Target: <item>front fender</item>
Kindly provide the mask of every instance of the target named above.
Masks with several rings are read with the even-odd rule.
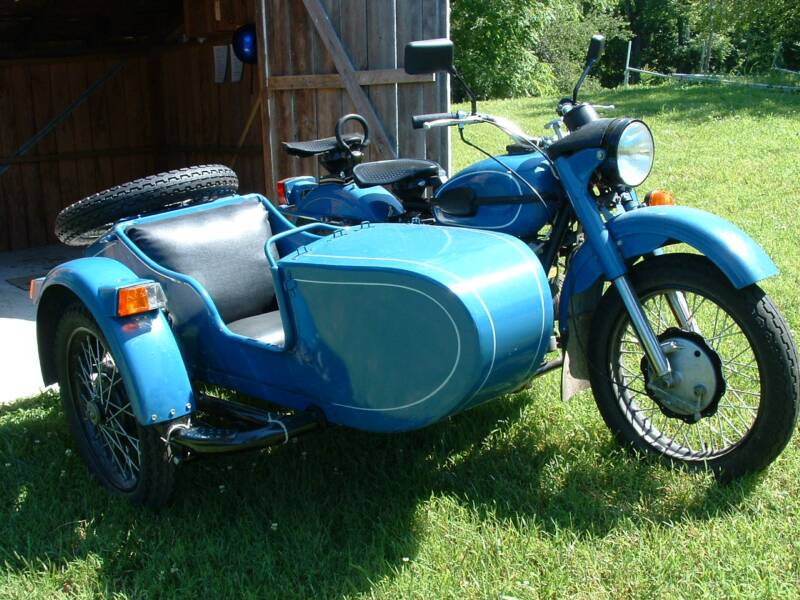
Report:
[[[776,274],[778,270],[775,264],[758,244],[738,227],[713,214],[692,207],[649,207],[627,212],[607,222],[606,227],[625,260],[632,260],[672,243],[686,243],[711,260],[728,278],[737,290]],[[566,334],[570,296],[583,292],[595,283],[603,274],[601,263],[589,244],[584,244],[572,258],[562,291],[559,315],[559,327],[562,334]]]
[[[54,383],[56,379],[56,357],[52,354],[55,329],[68,297],[77,297],[92,315],[103,334],[114,356],[137,420],[143,425],[166,421],[191,413],[194,407],[193,392],[179,348],[165,316],[160,310],[122,318],[116,316],[116,295],[118,288],[148,281],[140,278],[124,264],[108,258],[93,257],[74,260],[58,266],[47,275],[37,297],[37,337],[43,376],[46,383]]]

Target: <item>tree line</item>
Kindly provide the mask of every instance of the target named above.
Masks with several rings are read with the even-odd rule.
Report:
[[[722,73],[756,75],[769,73],[774,61],[783,68],[800,69],[800,5],[797,0],[451,0],[451,36],[456,44],[456,64],[481,98],[554,94],[570,89],[580,71],[589,39],[593,33],[603,33],[607,39],[606,53],[594,74],[603,86],[612,87],[622,82],[628,42],[632,40],[630,66],[668,72]]]

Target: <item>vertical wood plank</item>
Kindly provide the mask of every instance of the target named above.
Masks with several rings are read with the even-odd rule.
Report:
[[[109,114],[109,105],[114,99],[109,97],[108,89],[104,86],[87,100],[87,105],[90,115],[91,135],[94,148],[99,150],[110,149],[111,145]],[[98,155],[93,162],[97,191],[104,190],[114,185],[114,179],[112,160],[108,156]],[[104,74],[105,68],[102,59],[93,59],[87,63],[87,72],[89,81],[95,81]]]
[[[425,87],[432,84],[404,84],[397,86],[398,103],[398,152],[401,157],[425,158],[425,130],[416,130],[411,127],[411,117],[424,112],[423,94]],[[404,50],[407,43],[423,39],[422,31],[423,25],[422,0],[397,0],[397,47],[398,67],[402,68],[404,64]]]
[[[271,73],[270,69],[269,44],[269,32],[268,19],[270,18],[268,0],[256,0],[256,18],[258,49],[258,83],[261,101],[260,120],[260,136],[263,150],[261,159],[264,182],[263,189],[265,197],[271,200],[275,199],[275,157],[276,147],[273,143],[272,130],[272,120],[273,114],[271,110],[273,103],[268,85],[268,79]]]
[[[373,0],[367,4],[367,13],[368,49],[368,69],[397,68],[397,63],[396,47],[397,49],[396,0]],[[376,112],[382,122],[392,148],[397,149],[398,130],[397,111],[397,84],[379,85],[370,87],[370,97]]]
[[[48,242],[56,242],[54,230],[55,219],[62,205],[62,199],[60,174],[58,163],[53,161],[39,163],[43,198],[43,206]],[[35,64],[30,67],[31,87],[37,91],[31,96],[35,128],[38,132],[54,115],[51,94],[50,66],[46,64]],[[57,151],[57,147],[54,132],[39,141],[36,152],[45,155],[54,155]]]
[[[343,94],[339,89],[320,89],[316,91],[317,134],[319,138],[329,137],[335,134],[335,125],[338,119],[344,115],[342,100]],[[311,27],[311,41],[313,49],[313,73],[336,74],[336,67],[315,29]],[[340,30],[340,0],[322,0],[322,4],[329,15],[332,23],[339,33]],[[323,173],[319,164],[315,162],[315,176],[319,177]]]
[[[74,124],[74,151],[91,151],[93,147],[91,132],[91,121],[88,103],[84,102],[81,106],[76,109],[69,118]],[[75,201],[88,196],[98,191],[92,159],[81,159],[75,161],[77,175],[78,177]],[[78,98],[88,88],[86,62],[81,59],[68,63],[68,83],[69,94],[72,99]],[[123,75],[121,71],[117,76]]]
[[[52,104],[53,113],[51,118],[62,112],[74,99],[71,95],[69,87],[69,63],[53,63],[50,68]],[[59,173],[62,194],[61,199],[62,208],[81,199],[76,160],[63,159],[58,161]],[[51,134],[55,136],[57,153],[69,153],[75,151],[75,121],[71,116],[61,123]]]
[[[313,74],[311,36],[314,29],[307,12],[302,2],[290,2],[292,31],[290,43],[292,60],[292,73],[296,75]],[[293,114],[295,125],[295,135],[298,140],[310,140],[318,138],[317,131],[316,96],[314,90],[298,90],[293,93]],[[316,158],[299,160],[295,159],[299,173],[306,174],[315,172]]]
[[[26,199],[23,192],[21,172],[17,165],[12,165],[0,179],[0,192],[4,206],[5,230],[1,232],[6,241],[1,245],[11,250],[28,247],[27,218],[25,208]],[[13,115],[12,78],[11,68],[1,68],[0,73],[0,115]],[[17,147],[13,121],[9,119],[4,119],[0,124],[0,153],[3,157],[11,155]]]
[[[153,173],[161,172],[166,170],[163,154],[163,148],[166,142],[166,122],[165,115],[166,101],[164,89],[163,64],[165,53],[159,55],[150,55],[147,60],[147,78],[149,121],[151,129],[150,134],[150,140],[155,149],[151,156]]]
[[[283,0],[270,0],[268,16],[270,75],[286,75],[293,74],[292,58],[290,51],[292,34],[305,35],[302,31],[295,32],[292,25],[290,5]],[[275,160],[277,171],[274,175],[276,180],[295,175],[299,173],[297,160],[280,150],[280,142],[298,140],[295,126],[293,105],[294,97],[292,91],[275,91],[271,94],[273,101],[271,112],[275,117],[272,123],[274,147],[276,151]]]
[[[47,241],[47,223],[45,217],[45,210],[39,165],[22,163],[11,167],[19,170],[23,188],[21,191],[25,202],[25,211],[27,223],[28,244],[32,246],[44,245]],[[19,147],[37,132],[31,101],[32,95],[30,67],[26,65],[16,65],[12,69],[13,114],[15,118],[16,129],[15,146]],[[31,153],[35,154],[35,147]]]
[[[367,0],[340,0],[340,17],[339,32],[340,38],[355,70],[366,70],[368,66],[368,36],[364,34],[367,30]],[[355,106],[348,94],[343,93],[342,106],[343,114],[356,112]]]
[[[129,148],[128,132],[130,125],[128,116],[123,74],[131,66],[128,62],[117,75],[109,80],[105,86],[109,95],[109,130],[112,147],[116,149]],[[128,156],[122,155],[115,155],[112,159],[112,163],[115,185],[124,183],[133,180],[135,170]],[[108,70],[115,62],[114,58],[106,58],[103,62],[103,69]]]

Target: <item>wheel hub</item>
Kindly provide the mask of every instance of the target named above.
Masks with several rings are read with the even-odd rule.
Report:
[[[694,423],[705,417],[714,415],[717,411],[719,399],[725,393],[725,382],[722,374],[721,361],[717,354],[700,335],[675,328],[669,328],[657,338],[669,361],[673,376],[671,384],[668,388],[663,382],[654,376],[646,357],[642,359],[641,368],[645,381],[647,393],[657,404],[663,413],[668,417],[680,419],[688,423]]]
[[[98,403],[94,401],[86,401],[86,413],[89,420],[92,424],[96,426],[100,425],[103,421],[103,414],[101,409]]]

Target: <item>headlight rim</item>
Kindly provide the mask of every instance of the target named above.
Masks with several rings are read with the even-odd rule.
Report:
[[[628,118],[616,118],[610,123],[603,140],[603,145],[607,153],[607,156],[601,167],[602,174],[613,183],[631,188],[636,187],[644,183],[650,177],[655,160],[655,141],[650,127],[642,119]],[[634,123],[638,123],[643,126],[649,135],[652,143],[653,152],[649,167],[643,178],[637,183],[632,184],[623,180],[619,170],[617,162],[618,158],[617,153],[620,141],[625,130]]]

